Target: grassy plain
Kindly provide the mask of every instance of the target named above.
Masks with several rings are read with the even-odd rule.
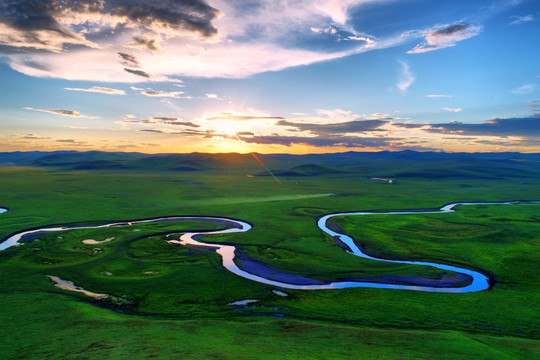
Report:
[[[337,218],[335,223],[360,242],[371,255],[403,259],[435,261],[483,271],[496,280],[492,290],[469,294],[447,294],[365,288],[318,291],[284,290],[286,298],[271,291],[277,288],[243,279],[221,268],[221,258],[211,250],[171,245],[162,240],[166,234],[197,230],[216,230],[225,225],[196,221],[184,221],[38,234],[37,241],[0,252],[0,322],[3,330],[0,353],[2,359],[30,358],[89,359],[100,358],[271,359],[284,357],[306,359],[350,358],[531,359],[539,356],[539,284],[540,242],[539,205],[483,206],[460,207],[457,213],[425,215],[350,217]],[[386,274],[409,276],[441,276],[424,268],[367,261],[349,255],[316,227],[316,217],[332,212],[438,208],[445,203],[464,201],[538,200],[540,196],[540,175],[531,172],[509,174],[497,166],[483,171],[492,176],[433,177],[431,172],[422,174],[422,163],[401,161],[400,173],[407,175],[391,184],[367,178],[366,167],[358,166],[341,173],[283,177],[280,184],[269,177],[250,177],[252,169],[181,171],[77,171],[30,167],[0,167],[0,205],[10,210],[0,215],[0,239],[25,229],[64,225],[94,224],[177,215],[208,215],[241,219],[255,225],[248,233],[206,237],[203,241],[233,243],[248,257],[280,270],[321,279],[372,278]],[[91,291],[110,294],[123,301],[96,300],[81,294],[57,289],[46,275],[58,276]],[[228,303],[246,299],[260,300],[247,307],[232,306]],[[97,245],[82,244],[83,239],[103,240],[112,237],[116,239]],[[330,196],[309,197],[313,194],[334,194]]]

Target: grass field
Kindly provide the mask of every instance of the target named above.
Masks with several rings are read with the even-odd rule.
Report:
[[[307,359],[349,358],[386,359],[531,359],[540,357],[539,281],[540,245],[539,204],[503,206],[462,206],[455,213],[396,216],[336,217],[336,224],[359,243],[368,254],[388,258],[442,262],[488,273],[495,282],[492,290],[466,294],[448,294],[364,288],[316,291],[281,290],[289,296],[281,296],[272,291],[280,289],[241,278],[221,268],[221,259],[213,250],[168,244],[164,240],[165,234],[189,231],[223,229],[223,224],[200,221],[179,221],[98,229],[81,229],[32,236],[34,242],[0,251],[0,320],[2,324],[1,359],[31,358],[86,359],[104,358],[269,359],[285,357]],[[176,215],[203,215],[235,218],[254,224],[250,232],[206,237],[203,241],[233,243],[241,254],[278,270],[324,280],[337,279],[370,279],[394,276],[439,278],[441,274],[425,267],[374,262],[349,255],[316,227],[316,217],[333,212],[439,208],[446,203],[468,201],[540,200],[540,177],[531,166],[510,174],[499,166],[487,165],[481,171],[487,176],[433,177],[433,171],[422,172],[426,165],[421,161],[401,161],[399,171],[365,175],[368,164],[342,167],[348,172],[332,174],[315,167],[299,167],[297,163],[278,163],[280,168],[323,172],[312,176],[282,176],[279,183],[267,176],[252,176],[254,169],[207,169],[185,172],[162,170],[77,170],[12,166],[0,167],[0,205],[10,210],[0,215],[0,239],[26,229],[65,225],[97,224]],[[93,292],[115,296],[105,301],[57,288],[47,275],[57,276]],[[246,298],[259,300],[247,307],[227,305]],[[394,184],[369,179],[373,175],[395,178]],[[110,241],[98,244],[83,244],[85,238],[100,241],[113,237]],[[447,164],[446,172],[451,173],[460,163]]]

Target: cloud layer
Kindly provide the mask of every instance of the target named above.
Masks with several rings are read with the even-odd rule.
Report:
[[[207,2],[203,0],[178,1],[172,0],[92,0],[60,1],[6,0],[0,7],[0,53],[13,69],[32,76],[61,78],[73,80],[94,80],[122,82],[163,81],[173,76],[217,77],[239,77],[332,59],[396,45],[420,38],[425,40],[409,52],[418,53],[453,46],[458,42],[476,35],[481,31],[481,27],[471,24],[461,23],[424,30],[407,30],[402,34],[387,38],[381,38],[356,30],[350,19],[353,12],[391,0],[346,0],[342,1],[318,0],[279,1],[265,0],[254,2],[215,0]],[[400,88],[408,87],[406,77]]]

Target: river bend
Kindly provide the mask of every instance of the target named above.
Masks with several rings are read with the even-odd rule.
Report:
[[[184,233],[177,239],[164,241],[174,244],[198,246],[214,249],[222,258],[222,265],[229,271],[237,275],[253,281],[286,289],[309,290],[337,289],[359,287],[395,289],[432,292],[459,293],[477,292],[488,289],[490,285],[488,277],[480,272],[455,266],[430,262],[384,259],[373,257],[362,252],[355,243],[352,237],[332,230],[327,227],[328,220],[340,216],[398,215],[447,213],[455,211],[455,206],[466,205],[508,205],[521,204],[517,201],[510,202],[465,202],[448,204],[437,210],[409,210],[382,212],[344,212],[325,215],[318,219],[317,224],[320,229],[330,236],[343,242],[348,248],[347,252],[352,255],[368,259],[393,263],[429,266],[444,270],[452,271],[470,276],[473,280],[469,285],[461,287],[441,287],[354,281],[341,281],[322,284],[293,284],[281,281],[277,281],[253,274],[238,267],[234,261],[236,247],[232,245],[213,243],[207,243],[197,240],[205,236],[220,234],[247,232],[253,227],[248,223],[240,220],[219,217],[199,216],[182,216],[162,217],[150,219],[118,222],[99,225],[64,227],[54,227],[28,230],[20,232],[9,237],[0,244],[0,251],[13,246],[21,245],[20,241],[24,236],[40,232],[54,232],[81,229],[102,228],[120,226],[127,226],[142,223],[178,220],[196,220],[225,222],[233,227],[222,230],[203,232],[192,232]],[[8,210],[0,208],[1,212]]]

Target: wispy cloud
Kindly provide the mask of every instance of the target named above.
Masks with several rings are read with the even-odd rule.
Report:
[[[140,77],[147,79],[151,79],[151,75],[148,73],[144,71],[135,69],[125,68],[124,67],[124,71],[126,71],[126,72],[134,75]]]
[[[110,88],[97,86],[94,86],[90,88],[64,88],[65,90],[76,91],[88,92],[101,93],[113,95],[124,95],[126,94],[124,90]]]
[[[431,98],[450,98],[453,96],[451,95],[434,94],[430,94],[426,95],[426,97]]]
[[[140,93],[143,95],[151,97],[163,97],[174,98],[178,98],[184,93],[182,92],[174,92],[176,91],[171,92],[165,91],[147,90],[144,90]]]
[[[462,110],[462,108],[457,108],[443,107],[442,109],[449,112],[461,112]]]
[[[396,86],[403,94],[407,92],[408,88],[411,86],[415,79],[410,69],[410,66],[406,62],[399,60],[401,61],[398,61],[401,66],[401,73],[399,77],[398,82]]]
[[[12,136],[19,139],[36,140],[48,140],[52,138],[50,137],[46,137],[31,133],[32,134],[19,135],[17,134]]]
[[[29,110],[48,113],[58,115],[71,117],[78,118],[90,118],[88,119],[98,118],[92,116],[84,115],[78,112],[73,110],[53,109],[44,109],[28,107],[24,107],[24,109]]]
[[[430,30],[425,33],[424,41],[419,44],[413,49],[408,51],[408,53],[413,54],[422,53],[454,46],[459,42],[478,35],[482,30],[482,26],[465,23],[457,23],[459,24],[447,25]]]
[[[523,85],[513,89],[512,92],[513,93],[519,95],[523,95],[532,93],[536,91],[536,85],[532,84],[526,84],[524,85]]]
[[[206,99],[222,100],[224,99],[220,97],[216,94],[210,93],[206,93],[205,95]]]
[[[511,21],[510,25],[515,25],[522,24],[522,23],[534,21],[535,19],[533,15],[524,15],[526,16],[517,17],[519,16],[514,16],[512,17],[513,21]]]
[[[147,119],[135,120],[132,118],[126,118],[125,123],[129,123],[152,124],[156,124],[173,125],[178,126],[195,127],[200,127],[200,125],[189,121],[185,121],[179,118],[175,117],[164,117],[154,116],[156,117],[151,117]]]

